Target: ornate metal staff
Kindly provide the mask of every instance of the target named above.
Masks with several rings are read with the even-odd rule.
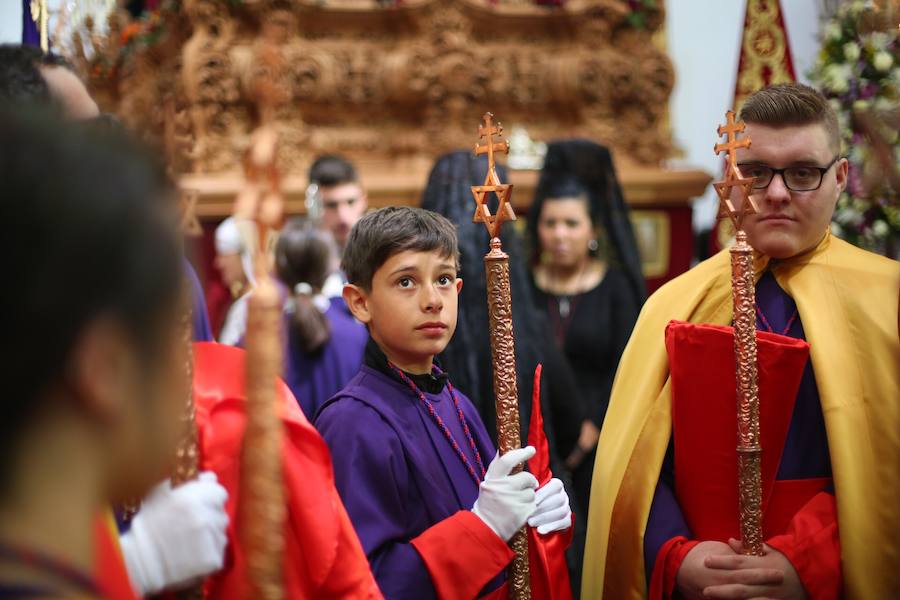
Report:
[[[282,310],[280,296],[272,275],[271,243],[283,220],[283,198],[277,165],[278,135],[271,126],[263,123],[253,134],[244,162],[246,184],[235,201],[235,216],[239,223],[254,223],[250,248],[254,248],[254,272],[256,284],[249,298],[246,340],[247,359],[246,368],[247,422],[242,446],[241,465],[241,493],[239,515],[240,534],[244,546],[250,587],[246,597],[265,600],[281,600],[283,596],[283,526],[286,516],[281,459],[283,433],[277,406],[277,382],[282,373],[283,360],[280,332]]]
[[[759,403],[757,381],[757,358],[755,296],[752,248],[748,243],[746,233],[742,228],[744,216],[758,212],[751,193],[753,179],[743,177],[736,163],[736,149],[750,146],[751,140],[745,137],[739,140],[736,134],[744,132],[744,122],[735,122],[735,112],[727,111],[726,124],[718,127],[718,136],[726,135],[726,141],[715,145],[715,153],[727,152],[728,159],[724,179],[714,184],[720,200],[719,218],[730,218],[736,231],[736,243],[731,249],[734,343],[736,364],[737,398],[739,503],[741,536],[744,554],[763,555],[761,499],[762,495],[759,426]]]
[[[478,126],[479,139],[484,139],[485,144],[476,144],[475,155],[488,154],[488,170],[483,185],[471,187],[477,205],[473,223],[484,223],[490,236],[490,251],[484,258],[486,271],[491,347],[499,449],[502,454],[521,446],[513,325],[512,318],[508,255],[503,252],[499,235],[503,222],[517,219],[509,201],[513,185],[501,183],[497,174],[494,156],[495,152],[507,153],[509,149],[508,140],[494,141],[502,135],[502,125],[492,123],[493,115],[488,112],[483,117],[484,123]],[[512,564],[510,583],[510,597],[519,600],[531,599],[530,589],[527,534],[523,527],[510,542],[516,556]],[[486,201],[492,192],[500,200],[496,215],[492,215]]]

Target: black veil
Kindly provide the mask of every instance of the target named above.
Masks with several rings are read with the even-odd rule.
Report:
[[[492,437],[496,440],[496,428],[485,277],[483,258],[489,249],[489,236],[483,224],[471,222],[476,210],[470,187],[483,184],[488,158],[460,150],[440,157],[432,169],[422,200],[422,208],[442,214],[457,226],[461,259],[461,273],[464,283],[459,300],[458,323],[455,335],[439,359],[450,374],[455,385],[472,399]],[[535,307],[530,286],[530,275],[524,258],[522,244],[512,225],[506,224],[501,233],[504,251],[509,254],[510,279],[513,308],[513,321],[523,440],[530,418],[534,369],[543,359],[539,350],[548,338],[540,336],[543,317]],[[552,436],[552,426],[546,406],[544,413],[548,437]],[[498,173],[503,181],[507,181],[505,169],[498,164]],[[555,455],[552,438],[551,453]]]
[[[606,147],[585,139],[570,139],[548,143],[548,149],[528,217],[528,233],[532,249],[537,248],[537,222],[545,199],[556,196],[554,190],[562,180],[575,178],[586,191],[589,199],[591,216],[594,223],[602,225],[608,237],[611,252],[610,261],[624,271],[632,285],[635,297],[642,303],[647,296],[638,247],[629,217],[629,211],[616,175],[610,152]]]

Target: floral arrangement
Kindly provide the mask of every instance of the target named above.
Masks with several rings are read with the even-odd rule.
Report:
[[[897,202],[897,188],[890,183],[900,178],[900,136],[897,125],[900,107],[900,69],[897,22],[891,22],[886,14],[880,13],[868,2],[855,0],[841,4],[824,29],[821,53],[809,77],[817,83],[838,114],[843,144],[843,152],[850,162],[848,184],[838,203],[831,228],[835,234],[858,246],[896,258],[900,257],[900,209]]]

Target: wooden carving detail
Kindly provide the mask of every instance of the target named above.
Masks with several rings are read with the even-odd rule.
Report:
[[[280,87],[284,101],[272,118],[282,141],[281,165],[287,172],[302,168],[314,154],[337,151],[356,159],[430,159],[444,151],[469,146],[471,117],[489,106],[510,124],[525,126],[534,139],[587,136],[611,147],[622,164],[656,165],[670,154],[671,140],[665,126],[668,100],[674,79],[671,61],[650,39],[662,23],[662,11],[641,30],[629,25],[626,0],[570,0],[561,8],[547,10],[527,2],[472,0],[408,0],[395,6],[360,0],[244,0],[236,4],[219,0],[188,0],[170,4],[163,19],[166,51],[149,44],[124,52],[120,44],[108,43],[105,57],[79,60],[90,71],[98,60],[119,66],[105,77],[91,77],[92,87],[106,91],[100,96],[104,107],[150,135],[158,135],[160,119],[154,117],[165,93],[176,93],[178,110],[188,114],[196,144],[180,156],[180,163],[202,173],[237,170],[256,119],[254,82],[264,73]],[[266,70],[274,55],[283,67],[274,75]]]

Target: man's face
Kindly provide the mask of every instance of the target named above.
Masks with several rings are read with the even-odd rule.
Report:
[[[67,68],[59,66],[41,67],[40,71],[50,90],[51,95],[57,100],[64,109],[66,118],[73,120],[84,120],[98,117],[100,113],[97,104],[90,96],[86,88],[80,79]]]
[[[749,243],[757,250],[773,258],[784,259],[800,254],[816,246],[829,229],[832,216],[839,195],[846,185],[848,165],[846,159],[840,159],[825,172],[818,189],[807,191],[792,191],[786,186],[783,174],[775,174],[767,188],[754,191],[753,196],[759,210],[758,214],[747,216],[744,223]],[[775,127],[754,123],[747,123],[745,133],[751,140],[750,148],[738,149],[737,162],[745,176],[749,176],[755,164],[777,169],[792,167],[809,167],[815,169],[829,166],[837,154],[831,148],[825,128],[821,124]]]
[[[359,301],[347,302],[358,319],[368,325],[373,338],[398,365],[413,365],[430,364],[431,359],[446,347],[453,335],[457,322],[458,294],[462,286],[462,280],[457,278],[457,266],[454,259],[432,251],[403,251],[389,258],[374,274],[370,292],[360,291]]]
[[[367,197],[360,185],[356,183],[346,183],[334,186],[320,188],[319,193],[321,197],[322,209],[322,226],[331,232],[336,242],[343,248],[352,228],[363,215],[367,208]]]

